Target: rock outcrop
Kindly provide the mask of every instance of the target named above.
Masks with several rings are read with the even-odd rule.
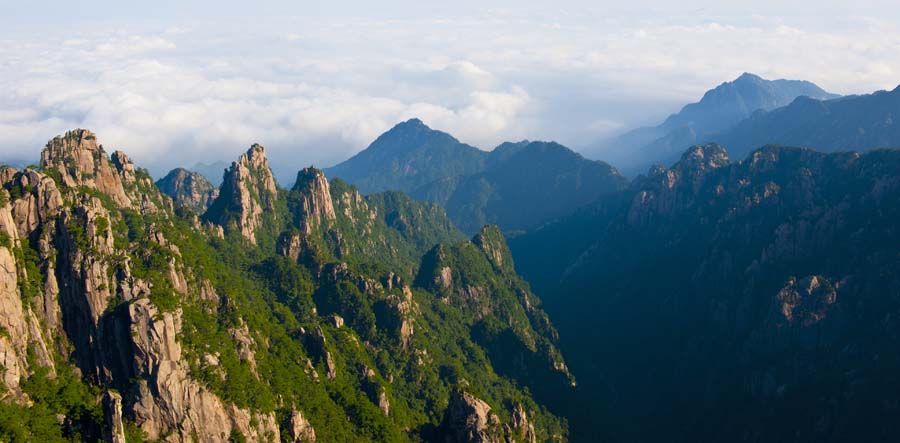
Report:
[[[642,181],[635,182],[640,188],[635,194],[627,214],[627,221],[632,225],[646,224],[672,216],[679,211],[693,204],[696,194],[704,183],[710,172],[729,164],[729,158],[724,148],[716,144],[694,146],[683,154],[680,161],[669,170],[652,168],[649,176]]]
[[[176,168],[171,171],[163,178],[157,181],[156,184],[160,191],[172,198],[176,204],[193,209],[197,214],[202,214],[207,210],[209,206],[219,195],[219,190],[212,185],[204,176],[196,172],[189,171],[183,168]]]
[[[108,156],[93,134],[80,129],[49,141],[40,168],[0,168],[0,397],[3,415],[24,413],[36,419],[18,423],[14,434],[32,438],[32,425],[68,436],[122,442],[141,432],[146,440],[174,443],[194,442],[347,441],[358,435],[396,437],[437,432],[423,417],[441,416],[447,411],[440,396],[462,382],[447,372],[459,366],[501,388],[484,399],[512,414],[512,404],[533,398],[507,375],[494,373],[482,345],[472,342],[472,318],[450,325],[466,313],[443,312],[406,283],[422,253],[440,240],[458,235],[441,211],[395,194],[367,198],[345,183],[333,185],[316,169],[301,170],[301,185],[282,196],[277,188],[261,147],[256,144],[229,169],[221,192],[200,220],[194,211],[177,210],[174,204],[204,206],[209,200],[193,176],[177,170],[170,178],[174,202],[120,151]],[[483,415],[484,401],[472,399],[470,411],[461,406],[456,422],[475,414],[473,435],[487,435],[479,423],[490,419],[490,441],[521,431],[522,413],[503,427],[495,414]],[[506,250],[501,241],[483,241],[484,251],[475,248],[486,269],[511,267],[511,258],[490,251]],[[400,396],[419,389],[421,380],[438,383],[423,402],[409,402]],[[432,344],[465,347],[448,361],[427,355]],[[553,433],[566,425],[544,410],[538,432]],[[504,286],[515,276],[505,272],[489,278]],[[48,401],[46,389],[58,389],[65,401]],[[358,396],[342,389],[355,384],[365,392]],[[523,335],[533,344],[536,331]]]
[[[312,426],[299,410],[294,409],[291,413],[290,422],[291,438],[291,442],[296,443],[316,443],[316,436],[315,431]]]
[[[103,406],[105,418],[104,441],[112,443],[126,443],[125,426],[122,417],[123,411],[122,398],[119,393],[111,391],[107,391],[103,398]]]
[[[215,199],[204,215],[205,219],[224,228],[226,232],[233,231],[238,232],[252,244],[256,244],[258,233],[268,225],[268,229],[274,228],[275,204],[278,194],[276,183],[265,154],[265,149],[260,145],[254,144],[235,162],[230,167],[225,173],[219,196]]]
[[[133,412],[136,422],[152,441],[166,437],[167,441],[190,441],[195,435],[200,441],[217,442],[226,442],[232,430],[236,430],[253,441],[264,441],[266,435],[272,435],[278,441],[279,429],[274,415],[259,414],[227,404],[190,378],[187,362],[183,359],[181,346],[177,340],[182,328],[182,315],[180,311],[170,312],[161,312],[147,299],[141,299],[129,304],[128,315],[131,345],[134,350],[133,375],[137,380]]]
[[[293,189],[300,198],[295,210],[295,217],[303,232],[310,235],[314,230],[327,225],[335,220],[336,216],[329,184],[323,173],[315,168],[309,167],[299,171]]]
[[[42,152],[40,165],[44,170],[52,172],[61,181],[61,185],[68,188],[95,190],[107,196],[117,205],[138,210],[145,213],[158,212],[164,204],[157,195],[146,192],[155,188],[149,175],[145,172],[139,173],[127,155],[117,150],[109,158],[102,145],[98,144],[96,135],[88,130],[76,129],[51,140]]]
[[[41,154],[41,167],[51,169],[59,173],[65,186],[72,187],[84,186],[91,189],[95,189],[108,195],[118,204],[122,206],[132,206],[132,201],[126,193],[124,189],[122,170],[108,160],[105,151],[102,146],[97,143],[96,135],[89,131],[82,129],[67,132],[64,136],[55,138],[51,140]]]
[[[28,242],[27,238],[20,237],[16,209],[28,206],[20,203],[22,199],[12,201],[9,192],[5,189],[0,189],[0,362],[3,384],[6,388],[7,394],[20,401],[25,401],[28,397],[19,389],[20,381],[31,374],[35,368],[33,364],[48,368],[49,374],[53,375],[55,366],[44,330],[39,319],[32,309],[32,301],[39,309],[43,306],[44,295],[39,288],[22,288],[21,281],[32,282],[28,275],[29,271],[14,253],[22,241]],[[58,318],[58,308],[55,306],[49,310],[45,323],[53,324]],[[7,182],[4,186],[8,189],[16,189]],[[46,313],[40,309],[39,315]],[[21,178],[21,172],[15,176]]]
[[[830,309],[837,301],[837,291],[833,284],[821,276],[809,276],[800,280],[792,279],[779,291],[777,298],[781,305],[781,312],[788,323],[799,323],[804,326],[809,326],[825,319]]]
[[[30,236],[40,225],[47,223],[58,215],[63,202],[62,196],[54,180],[46,175],[31,169],[27,169],[12,175],[4,184],[8,189],[14,191],[19,198],[13,201],[12,211],[19,237],[25,238]]]
[[[504,237],[499,227],[495,225],[485,225],[477,235],[473,237],[472,241],[487,257],[491,263],[497,270],[509,272],[514,272],[514,266],[511,252],[509,250]]]
[[[499,419],[492,411],[488,404],[474,396],[464,391],[457,391],[451,397],[444,425],[447,431],[446,443],[501,443],[502,439]]]
[[[505,425],[507,443],[537,443],[537,437],[534,426],[529,420],[527,412],[521,403],[517,403],[514,407],[512,413],[509,423]]]
[[[27,374],[28,366],[26,357],[28,330],[17,282],[18,274],[18,268],[11,249],[11,240],[8,233],[4,232],[4,240],[10,243],[0,247],[0,364],[5,369],[2,374],[5,387],[14,397],[21,397],[22,393],[19,388],[20,379]]]

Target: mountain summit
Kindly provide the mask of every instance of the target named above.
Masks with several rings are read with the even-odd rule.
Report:
[[[786,106],[766,112],[759,112],[727,130],[710,137],[727,146],[733,156],[743,157],[757,147],[772,143],[809,147],[828,152],[843,150],[867,151],[876,148],[900,148],[900,125],[895,124],[894,116],[900,115],[900,86],[892,91],[880,91],[870,94],[846,97],[836,100],[824,100],[808,97],[799,97]]]
[[[804,96],[820,100],[828,100],[840,97],[824,90],[811,82],[799,80],[767,80],[755,74],[745,73],[732,81],[725,82],[705,93],[700,101],[686,105],[677,113],[671,115],[659,126],[638,128],[622,135],[601,142],[591,150],[594,157],[599,157],[621,168],[628,173],[642,172],[653,163],[670,164],[677,160],[680,154],[692,144],[710,142],[709,136],[730,128],[760,111],[770,111],[790,104],[798,97]]]
[[[484,151],[462,143],[447,133],[431,129],[417,118],[399,124],[379,137],[367,148],[352,158],[326,171],[330,175],[354,184],[364,193],[390,189],[405,191],[415,198],[443,205],[454,223],[466,233],[473,234],[486,224],[495,224],[507,231],[529,229],[555,218],[567,215],[579,207],[592,202],[601,196],[623,189],[628,182],[615,168],[605,163],[586,159],[579,154],[557,143],[524,141],[503,143],[492,151]]]
[[[219,190],[212,185],[201,173],[195,172],[182,168],[175,168],[168,173],[165,177],[157,181],[156,184],[160,191],[169,196],[178,204],[191,208],[199,214],[205,212],[208,207],[218,196]]]
[[[839,96],[827,92],[811,82],[799,80],[766,80],[754,74],[744,73],[733,81],[723,83],[714,89],[707,91],[699,102],[686,105],[681,111],[668,117],[661,127],[672,130],[687,126],[700,134],[715,132],[726,129],[760,110],[766,111],[788,105],[796,98],[802,96],[819,99],[833,99]]]
[[[339,177],[355,185],[365,194],[389,190],[403,191],[408,192],[441,178],[469,174],[480,171],[484,165],[486,153],[476,148],[461,142],[447,133],[431,129],[419,119],[410,119],[395,126],[380,136],[365,149],[346,161],[325,170],[325,174],[332,177]]]

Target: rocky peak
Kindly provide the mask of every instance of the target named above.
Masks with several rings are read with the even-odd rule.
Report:
[[[686,151],[674,168],[683,171],[688,172],[692,175],[699,175],[729,164],[730,160],[726,151],[723,147],[714,143],[709,144],[693,146]]]
[[[417,118],[412,118],[408,120],[395,125],[394,129],[409,129],[414,128],[418,129],[423,128],[430,129],[421,119]]]
[[[298,220],[303,231],[309,234],[316,228],[336,219],[336,215],[331,195],[329,184],[323,172],[311,166],[299,171],[293,190],[298,193],[300,201],[296,210]]]
[[[504,237],[499,227],[495,225],[485,225],[482,229],[473,239],[472,241],[487,257],[490,262],[499,270],[513,270],[513,259]]]
[[[181,168],[176,168],[171,171],[163,178],[156,182],[157,186],[163,193],[172,197],[176,204],[191,208],[200,213],[205,212],[209,206],[219,195],[219,190],[212,185],[203,175]]]
[[[744,72],[744,73],[734,80],[734,83],[753,82],[760,82],[764,80],[757,75],[748,72]]]
[[[679,161],[671,169],[651,168],[648,177],[635,183],[639,188],[634,196],[628,214],[629,224],[645,224],[658,215],[668,216],[689,207],[695,200],[697,193],[707,180],[711,173],[730,164],[730,160],[724,148],[717,144],[694,145],[684,153]]]
[[[725,149],[716,143],[692,146],[684,153],[679,161],[671,169],[667,178],[669,187],[673,187],[682,184],[688,185],[693,193],[697,192],[711,172],[728,165],[730,160]]]
[[[134,180],[134,168],[126,156],[120,153],[115,154],[112,162],[108,159],[103,146],[98,144],[96,135],[92,132],[84,129],[76,129],[49,141],[41,154],[41,167],[58,172],[63,184],[68,187],[84,187],[97,190],[108,195],[120,206],[133,206],[133,199],[125,192],[124,183]]]
[[[463,143],[447,133],[430,128],[419,119],[412,119],[396,125],[381,135],[366,148],[344,162],[329,168],[325,171],[329,177],[342,179],[358,187],[363,194],[392,190],[412,192],[421,187],[442,179],[479,172],[483,170],[488,154],[472,146]]]
[[[457,391],[451,397],[447,412],[445,423],[448,435],[446,441],[450,442],[501,443],[501,438],[498,431],[499,423],[498,417],[491,411],[491,407],[484,401],[464,391]]]
[[[251,244],[256,244],[256,235],[263,223],[264,216],[273,216],[278,192],[275,180],[267,161],[264,148],[258,144],[254,144],[236,161],[226,170],[219,194],[204,215],[207,220],[221,226],[227,231],[234,230],[241,233]]]
[[[127,156],[124,152],[116,150],[112,153],[110,160],[122,176],[125,183],[130,183],[134,182],[136,178],[135,173],[135,167],[129,156]]]
[[[242,180],[249,180],[256,186],[262,204],[268,207],[272,207],[273,202],[277,195],[277,189],[274,177],[268,163],[264,147],[258,144],[253,144],[239,159],[237,162],[233,162],[230,171],[233,171],[237,177]]]
[[[48,221],[58,215],[63,202],[61,194],[54,180],[46,175],[29,168],[6,177],[3,182],[3,187],[20,198],[11,201],[12,208],[11,212],[19,237],[28,237],[37,229],[40,224]]]

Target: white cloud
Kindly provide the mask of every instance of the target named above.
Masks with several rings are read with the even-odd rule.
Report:
[[[789,18],[752,15],[708,17],[671,13],[641,16],[558,11],[546,16],[496,10],[462,17],[399,19],[272,18],[262,21],[205,24],[170,21],[154,30],[121,28],[59,27],[50,32],[0,34],[0,158],[35,157],[47,139],[72,127],[91,127],[108,147],[125,149],[140,163],[158,173],[174,166],[231,159],[253,141],[267,145],[282,177],[290,177],[297,168],[313,163],[324,167],[350,156],[398,121],[414,117],[480,147],[489,148],[505,140],[554,139],[576,147],[604,134],[655,121],[717,84],[748,70],[767,77],[805,78],[838,93],[858,93],[896,86],[900,65],[894,51],[900,44],[900,31],[887,21],[852,16],[841,26],[828,27]]]

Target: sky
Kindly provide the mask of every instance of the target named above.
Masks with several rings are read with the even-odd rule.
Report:
[[[576,149],[637,126],[655,124],[715,86],[750,71],[766,78],[809,79],[830,92],[852,94],[895,88],[900,82],[900,13],[891,1],[771,1],[741,2],[685,0],[679,2],[558,0],[553,2],[460,0],[454,2],[398,1],[159,1],[155,2],[0,0],[0,161],[35,161],[47,140],[72,128],[91,128],[108,150],[121,149],[157,177],[173,167],[232,160],[256,141],[265,146],[280,182],[289,185],[296,170],[312,164],[324,168],[350,157],[396,123],[415,117],[472,145],[488,150],[506,140],[554,140]]]

